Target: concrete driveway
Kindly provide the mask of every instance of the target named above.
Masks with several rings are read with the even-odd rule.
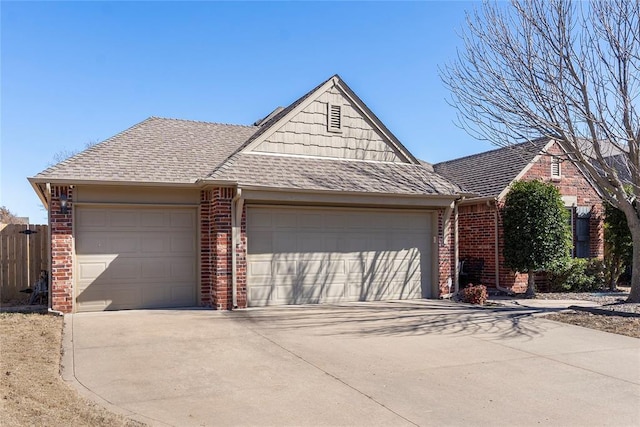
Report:
[[[66,316],[64,376],[88,396],[118,412],[153,425],[199,426],[228,425],[364,425],[577,425],[638,425],[640,418],[640,340],[557,323],[531,316],[533,309],[476,308],[440,301],[417,301],[255,309],[233,312],[202,310],[159,310],[80,314]]]

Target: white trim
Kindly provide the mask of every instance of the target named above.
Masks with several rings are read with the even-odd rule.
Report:
[[[414,207],[406,208],[390,207],[348,206],[304,205],[300,205],[290,204],[286,205],[278,204],[258,204],[249,202],[245,202],[246,209],[274,209],[272,208],[285,209],[312,210],[352,211],[365,212],[365,211],[376,212],[380,212],[415,213],[435,214],[439,212],[439,209],[434,208],[430,209],[418,209]]]
[[[369,163],[402,165],[419,166],[413,163],[402,162],[384,161],[373,160],[363,159],[354,159],[342,157],[335,157],[312,155],[298,154],[276,153],[257,151],[250,151],[252,152],[243,153],[243,155],[250,155],[273,156],[283,157],[298,158],[314,159],[325,160],[335,160],[351,162],[360,162]]]
[[[534,164],[538,162],[542,156],[552,145],[556,143],[555,139],[550,139],[547,143],[540,151],[518,174],[500,193],[496,199],[499,200],[503,199],[509,191],[511,187],[514,183],[518,181],[532,168]]]
[[[560,179],[562,176],[562,165],[560,159],[557,157],[553,156],[551,157],[550,170],[550,176],[552,180],[555,179]],[[557,168],[557,173],[555,173],[556,171],[556,166]]]
[[[327,105],[327,131],[333,133],[342,133],[343,126],[343,117],[342,106],[343,105],[329,102]],[[338,126],[333,126],[333,120],[334,112],[337,112]]]
[[[264,203],[277,202],[288,204],[330,204],[346,206],[351,205],[387,206],[444,208],[451,205],[456,197],[430,197],[423,195],[407,195],[372,193],[340,193],[325,191],[313,191],[282,189],[275,189],[243,186],[244,199],[252,203],[260,202]]]

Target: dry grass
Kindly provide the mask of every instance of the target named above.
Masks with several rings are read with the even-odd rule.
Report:
[[[82,398],[62,380],[59,374],[62,331],[62,318],[47,315],[31,314],[12,314],[6,313],[0,315],[0,425],[8,426],[137,426],[141,424],[109,412],[105,409]]]
[[[632,337],[636,338],[640,338],[640,317],[628,317],[614,316],[594,314],[586,312],[577,312],[558,313],[546,316],[547,319],[580,326],[598,330]]]

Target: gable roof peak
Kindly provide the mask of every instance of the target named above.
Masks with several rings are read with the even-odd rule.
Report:
[[[546,137],[536,139],[467,156],[435,164],[434,170],[468,191],[483,197],[497,197],[534,161],[554,139]]]

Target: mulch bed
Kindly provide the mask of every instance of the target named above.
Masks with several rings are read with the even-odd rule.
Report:
[[[544,317],[547,319],[589,328],[612,333],[629,336],[636,338],[640,338],[640,317],[626,317],[618,315],[613,315],[609,312],[608,314],[595,314],[591,312],[573,310],[568,312],[551,314]]]

